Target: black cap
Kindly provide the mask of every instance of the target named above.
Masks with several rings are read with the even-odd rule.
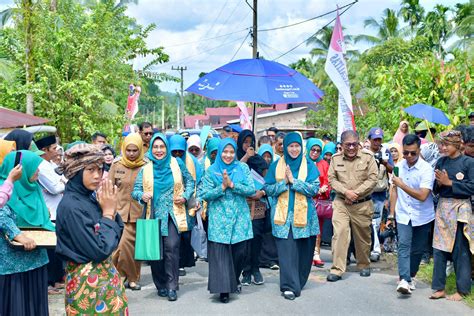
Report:
[[[468,117],[470,119],[474,117],[474,112],[471,112]]]
[[[53,135],[49,136],[47,136],[35,141],[36,144],[39,149],[42,149],[56,143],[56,137]]]

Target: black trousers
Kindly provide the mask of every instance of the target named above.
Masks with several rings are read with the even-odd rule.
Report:
[[[171,218],[168,218],[168,236],[162,236],[163,254],[163,259],[158,261],[149,261],[150,265],[154,284],[158,290],[162,289],[175,290],[179,290],[179,270],[180,248],[180,242],[181,238],[175,225]]]
[[[180,253],[179,268],[194,267],[195,263],[194,250],[191,245],[191,231],[186,231],[188,232],[182,232],[180,235]]]
[[[278,259],[278,253],[275,242],[275,237],[273,236],[271,231],[265,233],[262,238],[262,244],[260,254],[259,263],[260,267],[267,267],[270,265],[274,264],[278,264],[279,260]]]
[[[48,279],[48,285],[54,286],[56,282],[61,282],[64,280],[65,272],[65,266],[64,264],[55,253],[55,249],[47,249],[47,253],[49,261],[47,265]]]
[[[294,240],[291,228],[287,239],[275,238],[278,253],[280,270],[280,292],[291,291],[297,296],[300,296],[301,292],[307,281],[312,267],[312,261],[316,240],[316,236],[311,236],[307,238],[295,239]]]
[[[208,242],[208,260],[209,266],[208,289],[211,294],[224,293],[233,293],[237,291],[237,288],[240,283],[239,279],[244,267],[247,248],[247,241],[243,241],[235,244],[225,244],[209,241]]]
[[[260,254],[262,247],[262,243],[264,232],[265,218],[252,220],[252,224],[253,232],[254,237],[248,242],[247,249],[247,254],[244,268],[243,275],[249,275],[255,273],[259,271],[259,264]]]
[[[468,240],[463,234],[464,223],[458,222],[455,240],[453,249],[451,253],[442,251],[437,249],[433,249],[434,265],[432,283],[432,289],[435,291],[444,290],[446,282],[446,271],[447,259],[452,259],[456,276],[456,282],[457,292],[464,295],[471,293],[471,254]]]

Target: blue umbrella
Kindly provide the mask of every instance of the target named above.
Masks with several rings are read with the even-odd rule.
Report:
[[[288,67],[277,62],[260,59],[242,59],[234,61],[219,68],[203,76],[185,90],[213,100],[240,101],[267,104],[311,103],[317,103],[324,94],[317,86],[304,76],[295,70]]]
[[[443,111],[434,107],[424,104],[418,103],[404,109],[405,112],[413,116],[427,121],[433,123],[441,124],[446,126],[450,124],[450,120]]]

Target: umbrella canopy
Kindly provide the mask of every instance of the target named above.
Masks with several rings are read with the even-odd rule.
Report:
[[[417,118],[425,120],[429,122],[434,123],[445,125],[449,125],[450,121],[444,112],[434,107],[424,104],[418,103],[404,109],[405,112]]]
[[[288,67],[277,62],[260,59],[243,59],[234,61],[219,68],[203,76],[185,90],[187,91],[210,99],[230,101],[240,101],[267,104],[311,103],[317,103],[324,94],[317,86],[304,76],[295,70]]]

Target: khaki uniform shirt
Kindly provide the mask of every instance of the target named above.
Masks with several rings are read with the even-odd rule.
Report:
[[[330,186],[334,189],[339,197],[345,199],[344,195],[347,190],[353,190],[358,195],[358,199],[362,199],[372,194],[373,191],[377,183],[378,175],[378,169],[373,154],[363,150],[359,150],[353,161],[348,159],[341,153],[337,153],[332,156],[328,174]]]
[[[114,161],[109,171],[108,178],[118,188],[117,201],[116,207],[118,212],[122,218],[123,222],[137,222],[135,221],[142,216],[143,207],[131,197],[131,193],[134,187],[136,177],[141,168],[137,168],[131,169],[126,167],[119,161]]]

